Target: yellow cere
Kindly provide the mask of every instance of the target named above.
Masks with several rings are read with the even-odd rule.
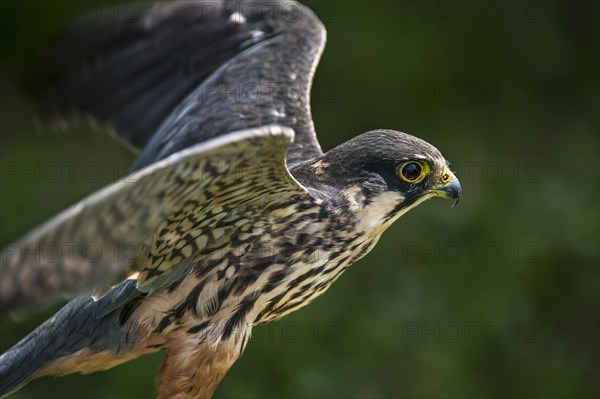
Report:
[[[448,183],[451,179],[451,177],[449,173],[447,172],[442,175],[442,183]]]

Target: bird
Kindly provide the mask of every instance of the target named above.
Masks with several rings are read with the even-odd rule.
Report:
[[[79,202],[4,249],[1,255],[0,314],[5,317],[48,306],[67,296],[73,299],[0,357],[0,395],[4,397],[20,388],[35,377],[101,371],[151,352],[167,350],[157,382],[159,398],[210,398],[226,373],[244,351],[255,325],[275,321],[306,305],[327,290],[347,268],[368,253],[388,227],[407,212],[434,196],[459,201],[462,192],[460,182],[439,150],[422,139],[395,130],[379,129],[363,133],[325,152],[318,142],[310,110],[310,88],[326,39],[325,27],[312,10],[296,1],[200,0],[137,5],[123,13],[110,9],[92,21],[84,21],[66,29],[39,69],[46,92],[39,105],[45,116],[60,123],[74,117],[86,117],[102,125],[139,156],[130,174]],[[49,247],[58,252],[57,257],[42,256]],[[100,250],[93,257],[84,249],[92,245]]]

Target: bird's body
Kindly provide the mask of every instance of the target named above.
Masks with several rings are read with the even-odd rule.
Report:
[[[141,33],[150,35],[152,46],[182,26],[183,38],[194,34],[191,20],[206,37],[225,37],[217,54],[225,57],[192,81],[183,80],[182,87],[201,87],[187,96],[170,89],[180,100],[153,109],[164,117],[156,122],[144,118],[129,120],[135,109],[116,109],[108,113],[103,98],[90,105],[83,94],[54,97],[61,109],[74,109],[113,124],[125,140],[142,150],[133,180],[116,183],[60,215],[3,254],[2,313],[21,310],[64,292],[84,293],[85,289],[124,272],[130,276],[93,296],[79,296],[0,358],[0,394],[8,394],[36,376],[97,371],[166,347],[167,353],[158,386],[162,398],[208,398],[229,368],[242,353],[255,324],[276,321],[322,294],[348,267],[370,251],[386,228],[410,209],[435,196],[459,199],[460,187],[439,150],[422,140],[390,129],[367,132],[323,154],[315,137],[306,97],[324,41],[324,31],[313,13],[295,3],[275,3],[245,10],[242,6],[259,4],[231,0],[209,18],[198,11],[209,2],[183,3],[142,14]],[[56,262],[31,264],[25,256],[30,245],[63,245],[75,236],[79,241],[100,243],[107,252],[93,262],[80,257]],[[265,82],[265,78],[281,80],[271,99],[232,99],[205,85],[222,84],[231,89],[242,83]],[[110,70],[125,58],[118,55],[98,69],[118,83],[142,68],[134,63],[121,74]],[[125,30],[123,41],[144,48],[139,32]],[[292,24],[283,11],[292,4],[305,13]],[[291,101],[283,92],[291,87],[302,88],[303,101]],[[69,79],[90,79],[96,77],[87,64],[80,74],[69,74]],[[295,63],[281,54],[286,50],[306,57]],[[123,248],[136,248],[126,257],[114,256]],[[210,55],[215,51],[208,43],[197,45]],[[74,46],[75,59],[87,50]],[[142,134],[150,125],[157,131],[153,134]]]

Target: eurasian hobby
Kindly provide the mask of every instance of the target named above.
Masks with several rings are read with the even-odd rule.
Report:
[[[309,102],[311,82],[325,42],[325,28],[311,10],[292,1],[252,1],[202,0],[159,4],[133,13],[110,13],[66,32],[44,66],[44,79],[49,88],[43,105],[56,116],[83,115],[109,127],[118,137],[140,153],[132,174],[79,202],[3,251],[1,266],[1,311],[4,315],[49,305],[66,294],[77,297],[0,357],[0,395],[7,395],[38,376],[102,370],[164,348],[167,352],[158,382],[160,398],[208,398],[244,349],[254,325],[280,319],[323,293],[348,267],[370,251],[384,231],[400,216],[434,196],[459,200],[462,188],[439,150],[421,139],[392,130],[375,130],[360,135],[324,153],[315,136]],[[91,259],[82,248],[92,244],[102,252]],[[62,256],[42,256],[50,246]]]

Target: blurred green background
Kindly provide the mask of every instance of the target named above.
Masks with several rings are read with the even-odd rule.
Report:
[[[383,127],[409,132],[433,143],[450,159],[463,184],[463,200],[452,210],[446,201],[431,201],[403,217],[383,237],[374,251],[352,268],[322,297],[276,324],[256,328],[247,351],[222,382],[216,398],[451,398],[591,398],[600,396],[599,387],[599,205],[599,2],[568,1],[436,2],[434,1],[307,1],[328,28],[328,44],[316,76],[313,94],[313,114],[321,143],[325,150],[366,130]],[[63,23],[102,4],[98,1],[1,2],[0,135],[1,139],[0,242],[3,246],[87,194],[126,174],[134,157],[97,128],[81,123],[61,132],[43,127],[37,120],[28,94],[14,83],[35,70],[34,61]],[[101,373],[36,380],[17,393],[14,398],[149,398],[155,393],[154,378],[163,354],[154,354]],[[50,310],[18,321],[2,320],[0,349],[5,350],[51,314]]]

